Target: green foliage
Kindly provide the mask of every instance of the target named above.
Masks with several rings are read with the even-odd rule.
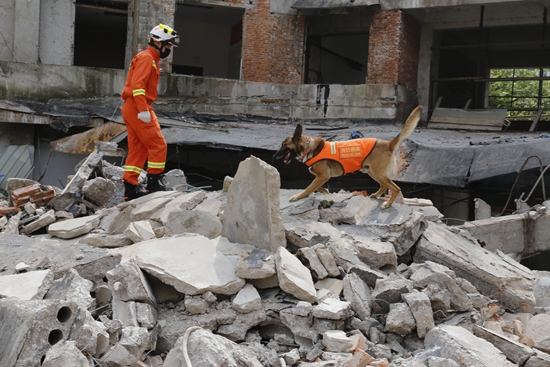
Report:
[[[527,80],[530,78],[539,78],[539,69],[492,69],[490,76],[493,79],[509,78],[509,80],[489,82],[489,94],[488,103],[490,108],[505,108],[509,109],[514,108],[550,108],[550,81],[543,81],[541,95],[542,99],[541,106],[538,105],[539,91],[540,80]],[[522,116],[535,114],[533,111],[509,111],[508,116]],[[544,75],[548,75],[548,70],[544,70]]]

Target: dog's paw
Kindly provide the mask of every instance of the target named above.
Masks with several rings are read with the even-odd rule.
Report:
[[[387,203],[389,202],[385,202],[381,205],[381,209],[386,209],[390,207],[391,206]]]
[[[291,196],[289,199],[290,202],[297,201],[299,199],[298,194]]]

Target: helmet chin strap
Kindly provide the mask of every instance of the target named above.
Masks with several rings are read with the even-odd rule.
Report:
[[[161,58],[165,58],[168,57],[171,51],[172,50],[168,49],[163,52],[162,50],[166,44],[166,42],[165,41],[161,41],[161,45],[160,47],[154,42],[150,42],[152,43],[150,45],[154,48],[158,50]]]

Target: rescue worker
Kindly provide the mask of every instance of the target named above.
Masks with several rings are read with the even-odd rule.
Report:
[[[128,154],[125,164],[123,178],[125,187],[124,200],[130,200],[154,192],[167,190],[161,181],[161,175],[164,171],[167,151],[167,145],[161,131],[158,119],[151,105],[156,99],[158,93],[157,89],[160,75],[159,60],[165,58],[170,54],[172,46],[179,46],[179,37],[176,31],[167,25],[159,24],[150,31],[148,42],[149,47],[139,53],[132,59],[122,95],[124,102],[122,108],[122,116],[127,128]],[[147,161],[147,180],[146,193],[137,189],[138,178],[144,166]]]

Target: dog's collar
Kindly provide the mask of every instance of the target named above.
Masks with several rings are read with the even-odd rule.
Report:
[[[309,151],[310,146],[313,141],[310,137],[306,137],[306,142],[305,147],[302,154],[302,158],[300,162],[303,163],[307,161],[307,154]]]

